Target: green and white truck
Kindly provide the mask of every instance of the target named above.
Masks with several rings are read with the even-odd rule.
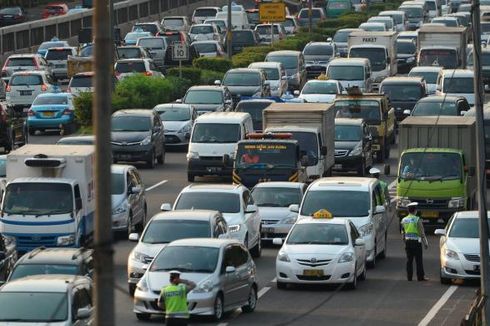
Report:
[[[419,202],[418,211],[425,224],[433,226],[445,225],[453,213],[457,211],[476,208],[476,178],[475,174],[476,162],[476,152],[475,117],[414,117],[410,116],[400,123],[399,134],[399,142],[400,156],[397,181],[397,198],[396,207],[398,216],[400,220],[407,215],[406,206],[411,202]]]

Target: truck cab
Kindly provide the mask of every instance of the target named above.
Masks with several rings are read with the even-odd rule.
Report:
[[[232,179],[234,183],[242,184],[249,188],[251,188],[260,182],[277,181],[303,182],[306,181],[306,173],[305,169],[302,165],[307,163],[308,159],[307,155],[301,151],[297,140],[292,138],[292,134],[282,133],[270,134],[254,133],[248,135],[246,139],[238,142],[236,152],[233,161],[233,170]],[[229,158],[225,157],[225,161]]]

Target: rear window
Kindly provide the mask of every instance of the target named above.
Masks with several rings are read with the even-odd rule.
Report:
[[[246,43],[253,44],[255,41],[254,36],[252,31],[233,31],[232,42],[235,43]]]
[[[196,9],[194,13],[194,17],[213,17],[216,15],[217,11],[216,9],[208,8],[203,8],[201,9]]]
[[[35,66],[35,60],[32,58],[9,58],[7,64],[5,65],[10,67],[13,66]]]
[[[209,34],[214,32],[212,26],[192,26],[190,30],[190,34]]]
[[[137,43],[140,46],[149,49],[158,49],[165,48],[166,46],[164,39],[160,38],[151,38],[147,39],[139,39]]]
[[[63,12],[63,7],[57,6],[49,6],[47,8],[46,6],[46,10],[49,12],[47,13],[59,13]]]
[[[46,97],[48,96],[44,96],[42,97],[37,97],[32,104],[33,105],[64,105],[68,104],[68,100],[67,96],[52,96]]]
[[[117,63],[116,67],[116,71],[120,73],[124,73],[141,72],[145,72],[146,70],[145,66],[143,62],[124,62],[122,63]]]
[[[152,24],[137,24],[133,27],[133,31],[137,30],[135,29],[140,29],[146,32],[149,32],[153,34],[154,36],[158,31],[158,29],[156,25]]]
[[[322,17],[321,13],[321,9],[317,9],[313,8],[312,13],[312,18],[320,18]],[[309,17],[308,12],[308,10],[304,10],[302,9],[299,15],[299,18],[307,18]]]
[[[180,43],[182,41],[180,33],[165,33],[165,37],[166,36],[169,43]]]
[[[306,47],[305,48],[303,54],[306,55],[316,55],[329,56],[333,55],[333,47],[330,45],[311,45]]]
[[[72,50],[70,49],[49,49],[46,55],[46,60],[67,60],[68,55],[72,55]]]
[[[33,75],[21,75],[13,76],[11,79],[10,84],[11,86],[28,85],[39,85],[43,84],[43,80],[41,76],[32,74]]]

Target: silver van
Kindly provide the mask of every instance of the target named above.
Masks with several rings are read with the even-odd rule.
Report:
[[[265,59],[266,62],[279,62],[283,65],[286,70],[286,74],[288,79],[288,89],[292,91],[297,90],[301,90],[306,82],[307,78],[307,74],[304,57],[301,51],[281,50],[283,51],[273,51],[268,53]]]

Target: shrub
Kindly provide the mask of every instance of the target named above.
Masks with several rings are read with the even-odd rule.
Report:
[[[248,67],[249,63],[264,61],[265,57],[266,57],[267,53],[271,51],[271,46],[256,46],[254,47],[250,47],[246,48],[241,52],[237,54],[232,57],[232,61],[233,67]]]
[[[75,108],[75,119],[77,123],[82,126],[92,126],[92,112],[93,94],[84,92],[77,96],[73,100]]]
[[[215,71],[209,70],[202,70],[201,73],[201,77],[200,84],[203,85],[213,85],[215,80],[223,80],[224,74],[224,72]]]
[[[222,58],[218,58],[200,57],[202,58],[198,58],[194,59],[193,64],[194,67],[204,70],[208,70],[212,71],[225,73],[227,71],[232,68],[232,62],[229,60]]]
[[[182,78],[195,82],[200,80],[201,78],[201,70],[197,68],[191,67],[182,67]],[[176,68],[171,68],[167,70],[167,76],[170,76],[179,77],[180,73],[180,69],[178,67]]]

